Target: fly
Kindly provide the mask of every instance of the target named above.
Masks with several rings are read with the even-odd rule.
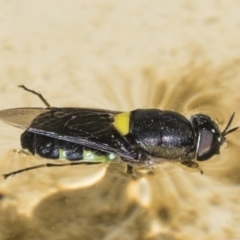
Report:
[[[21,84],[21,88],[38,96],[46,106],[46,108],[19,108],[0,110],[0,119],[9,124],[25,130],[21,136],[21,145],[23,149],[34,155],[38,155],[43,158],[68,160],[70,162],[63,164],[55,164],[49,163],[31,167],[8,173],[3,175],[6,178],[21,172],[42,167],[48,167],[72,165],[85,164],[96,164],[114,161],[118,158],[127,163],[129,172],[131,172],[131,166],[137,165],[149,167],[164,160],[171,161],[177,161],[188,167],[193,168],[199,167],[197,161],[205,161],[209,159],[214,155],[219,153],[221,145],[226,141],[226,136],[239,128],[237,127],[229,129],[234,117],[233,113],[225,129],[221,132],[218,126],[209,116],[202,114],[197,114],[193,115],[188,119],[176,112],[172,111],[165,111],[157,109],[138,109],[128,112],[113,111],[109,110],[85,108],[60,108],[52,107],[41,94],[25,87]]]

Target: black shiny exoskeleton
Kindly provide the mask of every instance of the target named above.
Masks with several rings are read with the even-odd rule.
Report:
[[[47,108],[27,108],[9,109],[0,111],[0,119],[14,126],[26,129],[21,138],[21,143],[23,148],[33,154],[37,154],[42,157],[53,159],[64,159],[72,162],[67,165],[80,164],[94,164],[113,160],[118,156],[130,165],[136,164],[146,166],[151,166],[159,162],[163,159],[170,161],[178,161],[189,167],[197,167],[197,163],[193,160],[202,161],[210,159],[213,155],[218,154],[222,143],[226,140],[225,136],[238,128],[228,130],[234,117],[234,113],[231,117],[224,131],[220,131],[216,123],[209,116],[202,114],[195,114],[188,119],[176,112],[170,111],[162,111],[158,109],[138,109],[127,113],[122,112],[105,110],[81,108],[52,108],[40,94],[23,86],[19,86],[39,96],[47,106]],[[39,167],[48,166],[56,166],[53,164],[42,165],[21,170],[3,175],[6,177],[24,171]]]

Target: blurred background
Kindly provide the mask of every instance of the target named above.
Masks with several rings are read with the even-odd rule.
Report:
[[[114,1],[110,0],[70,1],[6,1],[0,0],[0,109],[23,107],[44,107],[42,102],[35,96],[16,87],[22,84],[43,94],[52,106],[61,107],[88,107],[127,111],[137,108],[157,108],[177,111],[187,117],[196,113],[208,114],[224,129],[232,113],[237,112],[232,126],[240,126],[239,90],[240,86],[240,2],[236,0],[224,1],[193,1],[189,0],[175,1]],[[35,170],[23,173],[0,181],[0,239],[84,239],[125,240],[142,239],[158,240],[167,239],[240,239],[239,223],[240,219],[240,174],[239,143],[240,135],[239,131],[230,135],[219,155],[200,165],[203,175],[198,171],[191,171],[176,164],[163,164],[153,171],[143,174],[136,179],[125,174],[127,167],[123,164],[114,165],[82,166]],[[0,174],[46,162],[45,160],[19,153],[21,130],[12,127],[0,122]]]

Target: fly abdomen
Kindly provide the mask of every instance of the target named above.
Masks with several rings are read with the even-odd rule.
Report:
[[[31,132],[25,131],[21,136],[21,142],[22,148],[27,150],[30,152],[35,155],[36,154],[40,156],[40,157],[54,159],[64,159],[73,161],[75,160],[79,160],[83,159],[83,146],[73,143],[57,139],[51,138],[47,136],[36,134]]]
[[[25,131],[21,136],[21,144],[23,149],[27,150],[34,155],[38,155],[41,157],[51,159],[60,159],[65,160],[76,161],[83,160],[89,162],[106,162],[110,160],[114,160],[116,158],[115,154],[109,153],[105,153],[94,149],[90,149],[78,144],[62,140],[52,138],[47,136],[36,134],[31,132]]]

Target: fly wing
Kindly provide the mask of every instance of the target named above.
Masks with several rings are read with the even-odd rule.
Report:
[[[12,109],[0,110],[0,119],[8,124],[19,128],[26,129],[30,126],[34,119],[41,114],[45,113],[49,111],[49,109],[39,108],[16,108]]]
[[[110,113],[114,115],[121,113],[116,111],[110,111],[98,109],[78,108],[15,108],[11,109],[0,110],[0,119],[10,125],[24,129],[29,128],[33,121],[39,126],[47,124],[46,128],[53,127],[48,124],[52,121],[53,125],[57,126],[57,124],[63,122],[63,117],[67,118],[75,113],[77,113],[86,117],[93,115],[106,113]],[[59,127],[62,125],[60,124]]]
[[[62,140],[79,144],[91,148],[105,152],[113,152],[127,159],[134,159],[131,155],[133,151],[131,145],[124,136],[119,133],[114,126],[114,116],[120,112],[95,109],[81,108],[45,108],[47,109],[39,108],[18,108],[16,109],[0,110],[0,119],[11,125],[21,128],[26,129],[31,132]]]

